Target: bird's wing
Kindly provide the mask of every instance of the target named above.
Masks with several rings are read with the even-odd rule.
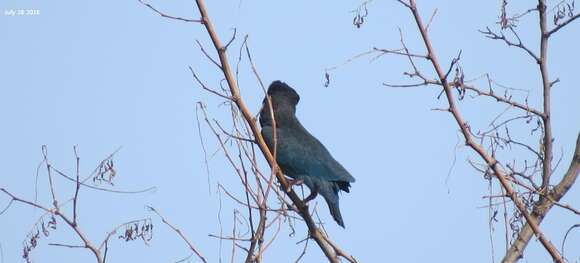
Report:
[[[318,177],[327,181],[335,181],[354,182],[355,180],[342,165],[335,160],[324,146],[314,137],[305,130],[291,130],[284,128],[277,128],[277,162],[288,176],[299,175],[306,175],[314,177]],[[265,126],[262,130],[262,134],[270,149],[274,149],[272,140],[273,130],[271,126]]]

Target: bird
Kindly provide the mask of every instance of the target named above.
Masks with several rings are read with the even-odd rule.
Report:
[[[290,185],[304,183],[310,190],[310,195],[304,199],[305,204],[316,198],[318,194],[322,195],[326,202],[333,218],[341,227],[345,228],[344,223],[339,207],[339,190],[350,192],[351,183],[355,182],[355,178],[335,159],[320,141],[304,128],[296,116],[296,107],[300,99],[298,93],[286,83],[278,80],[272,82],[263,101],[259,116],[259,122],[261,126],[261,134],[270,150],[274,153],[274,139],[276,143],[276,161],[284,174],[292,179]],[[276,137],[274,138],[274,122],[276,126]],[[268,95],[271,100],[271,108],[268,102]]]

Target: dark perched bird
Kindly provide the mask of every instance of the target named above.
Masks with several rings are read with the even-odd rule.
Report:
[[[300,98],[296,91],[283,82],[275,80],[269,87],[267,93],[271,97],[274,119],[277,127],[276,132],[276,160],[285,175],[293,178],[295,182],[302,182],[310,188],[310,195],[303,201],[307,202],[313,199],[320,193],[324,198],[329,206],[330,212],[334,219],[340,226],[345,227],[339,208],[339,189],[349,193],[350,183],[356,181],[343,166],[334,159],[322,143],[308,132],[295,116],[296,108]],[[262,128],[261,132],[270,150],[274,151],[274,137],[273,122],[267,98],[264,98],[259,120]]]

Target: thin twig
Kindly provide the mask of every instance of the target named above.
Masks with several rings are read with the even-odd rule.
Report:
[[[199,23],[203,22],[201,20],[191,19],[190,19],[179,17],[168,15],[158,10],[151,5],[147,3],[146,3],[142,0],[138,0],[139,2],[147,7],[156,13],[165,18],[177,20],[187,22]]]
[[[550,37],[550,36],[558,31],[573,21],[580,17],[580,13],[577,13],[577,14],[573,16],[564,22],[558,25],[554,28],[546,33],[546,37]]]
[[[78,195],[80,187],[80,179],[79,181],[80,173],[80,159],[77,153],[77,149],[74,145],[73,150],[75,155],[76,163],[76,177],[75,194],[73,200],[73,222],[76,226],[77,222],[77,211]]]
[[[156,214],[161,218],[162,222],[169,226],[172,229],[177,233],[193,252],[198,256],[200,260],[204,262],[208,262],[206,260],[201,254],[193,245],[189,240],[181,231],[181,230],[177,228],[170,223],[154,208],[150,206],[147,206],[148,209]]]
[[[215,90],[207,87],[198,77],[195,73],[195,72],[191,66],[189,66],[190,71],[192,74],[192,75],[197,82],[203,89],[212,93],[218,96],[228,100],[232,100],[233,99],[229,96],[222,94]]]

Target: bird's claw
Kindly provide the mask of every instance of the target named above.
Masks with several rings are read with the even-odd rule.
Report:
[[[304,182],[305,181],[301,179],[297,179],[291,180],[293,179],[287,179],[288,185],[286,189],[285,188],[286,192],[290,192],[290,191],[292,187],[292,186],[297,185],[302,185]]]
[[[315,193],[312,193],[304,199],[301,201],[305,204],[304,205],[308,206],[308,203],[317,197],[317,193],[313,192]]]

